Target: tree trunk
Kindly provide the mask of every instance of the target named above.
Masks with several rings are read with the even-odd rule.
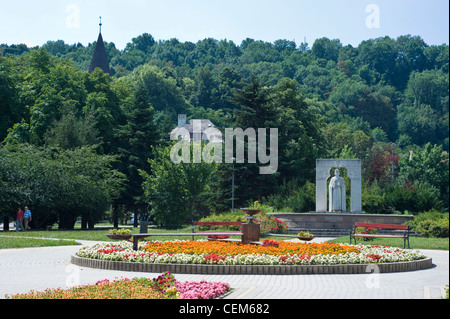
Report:
[[[76,222],[76,216],[71,212],[60,212],[59,217],[59,225],[58,229],[61,230],[73,230]]]
[[[134,211],[134,227],[137,228],[138,226],[138,218],[139,218],[138,214],[138,210],[135,206]]]
[[[88,222],[88,229],[90,230],[94,230],[95,228],[95,222],[93,220],[89,219]]]
[[[83,215],[82,217],[81,224],[81,228],[82,230],[86,230],[88,229],[87,224],[88,224],[87,217]]]
[[[9,231],[9,218],[8,216],[4,216],[3,220],[4,228],[3,226],[3,231],[5,232]]]

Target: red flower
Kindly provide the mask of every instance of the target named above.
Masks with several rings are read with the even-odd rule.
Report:
[[[367,255],[367,258],[369,258],[373,260],[373,261],[377,261],[377,262],[382,259],[382,256],[375,254],[371,254],[373,255]]]
[[[209,235],[208,238],[211,239],[228,239],[231,237],[228,235]]]
[[[266,239],[263,241],[263,245],[279,246],[279,242],[276,241],[272,239],[268,240],[270,239]]]
[[[226,258],[226,256],[221,256],[213,253],[213,254],[208,255],[204,256],[204,257],[207,263],[208,262],[219,263],[219,261],[224,261]]]

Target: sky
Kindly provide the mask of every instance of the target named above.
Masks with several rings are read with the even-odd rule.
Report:
[[[357,46],[364,40],[387,36],[394,38],[408,34],[422,37],[428,45],[449,44],[449,0],[229,0],[225,1],[211,0],[33,0],[0,0],[0,43],[13,44],[25,43],[29,46],[41,45],[49,41],[63,40],[67,44],[81,43],[85,45],[96,41],[99,30],[99,16],[102,17],[102,32],[105,42],[114,42],[117,48],[122,50],[131,39],[145,33],[149,33],[157,40],[168,40],[174,37],[183,42],[190,41],[195,43],[209,37],[219,40],[231,40],[238,45],[247,38],[272,42],[281,39],[294,41],[299,45],[306,40],[310,48],[316,39],[323,37],[340,40],[342,44]]]

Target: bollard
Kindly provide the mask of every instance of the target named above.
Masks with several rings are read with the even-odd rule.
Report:
[[[148,222],[144,221],[140,221],[140,234],[147,234],[148,232]]]

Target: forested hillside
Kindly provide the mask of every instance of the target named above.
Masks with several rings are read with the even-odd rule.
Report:
[[[189,118],[209,118],[218,128],[233,127],[280,128],[280,163],[278,173],[271,176],[258,176],[256,165],[236,164],[236,207],[258,199],[278,209],[305,212],[314,209],[314,171],[316,158],[360,158],[363,162],[363,206],[366,211],[376,213],[417,212],[448,207],[448,157],[449,141],[449,45],[429,46],[418,36],[385,37],[364,41],[357,47],[342,44],[338,39],[320,38],[311,45],[281,39],[271,43],[246,38],[240,45],[227,40],[207,39],[194,43],[175,40],[157,41],[148,33],[135,38],[121,51],[111,42],[105,43],[113,77],[98,70],[91,74],[87,73],[95,45],[70,45],[60,41],[49,41],[40,48],[28,48],[23,45],[0,45],[0,140],[4,141],[0,153],[0,190],[4,213],[11,213],[19,203],[25,202],[48,214],[53,222],[64,212],[72,211],[71,221],[82,213],[73,212],[80,206],[87,217],[98,203],[113,203],[116,211],[150,211],[160,224],[164,224],[164,214],[158,211],[155,198],[177,204],[172,214],[179,214],[181,221],[187,220],[190,210],[199,217],[231,208],[231,165],[204,166],[200,192],[194,193],[188,189],[195,182],[181,183],[190,174],[188,169],[172,174],[173,184],[167,176],[165,184],[157,185],[154,172],[162,172],[157,163],[163,163],[164,148],[169,147],[169,133],[177,124],[177,114],[187,114]],[[83,149],[102,169],[109,170],[114,177],[102,192],[85,192],[84,200],[60,202],[56,193],[40,194],[45,191],[30,183],[29,178],[53,181],[56,169],[46,175],[37,168],[39,163],[25,164],[17,160],[23,150],[59,167],[61,158],[71,158],[72,153]],[[80,167],[79,177],[87,185],[96,181],[99,175],[83,173]],[[190,198],[187,202],[161,197],[167,188],[182,198]],[[61,167],[60,188],[66,187],[72,175],[64,176]],[[80,158],[69,167],[87,165]],[[76,189],[71,189],[71,196],[77,196]]]

